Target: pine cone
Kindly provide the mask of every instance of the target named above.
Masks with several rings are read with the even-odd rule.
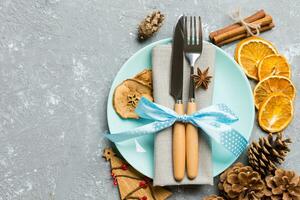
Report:
[[[226,170],[220,177],[220,181],[218,185],[220,191],[226,199],[239,200],[261,200],[264,195],[265,184],[258,172],[254,171],[251,166],[245,166],[241,163],[236,163],[234,166]]]
[[[211,196],[204,197],[204,199],[202,200],[224,200],[224,198],[220,196],[214,195],[209,195]]]
[[[290,150],[288,147],[289,143],[291,143],[291,139],[284,139],[282,135],[282,133],[278,133],[275,140],[274,141],[273,137],[271,133],[266,137],[261,137],[258,142],[252,142],[248,151],[248,160],[250,165],[257,171],[262,175],[264,175],[273,174],[276,169],[276,164],[280,164],[284,161],[285,157]]]
[[[281,169],[277,169],[274,176],[272,175],[266,177],[265,179],[266,183],[266,187],[265,194],[267,197],[267,199],[276,200],[300,200],[300,177],[293,171],[288,171]]]
[[[141,40],[147,39],[147,38],[151,37],[154,33],[158,31],[158,30],[161,26],[164,19],[164,15],[159,11],[156,11],[149,15],[140,23],[138,31],[138,38]]]

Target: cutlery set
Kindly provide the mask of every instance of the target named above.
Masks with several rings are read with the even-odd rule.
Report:
[[[186,59],[190,67],[190,78],[188,100],[186,114],[191,114],[196,111],[195,94],[194,80],[192,76],[194,73],[195,64],[201,56],[203,46],[202,33],[201,18],[194,16],[186,17],[188,16],[181,16],[178,21],[175,27],[173,39],[171,69],[171,82],[170,93],[173,97],[175,101],[174,111],[183,116],[185,112],[182,95],[183,91],[183,59]],[[188,179],[195,179],[198,174],[199,157],[198,152],[199,145],[198,144],[198,129],[191,124],[185,124],[181,122],[176,122],[173,127],[173,172],[175,180],[179,182],[184,178],[186,169]]]
[[[252,92],[249,83],[239,65],[221,49],[203,40],[201,20],[200,16],[190,16],[184,15],[179,17],[174,27],[172,41],[170,38],[152,43],[138,52],[125,63],[115,80],[109,97],[108,116],[111,133],[105,136],[113,142],[119,143],[141,137],[141,145],[136,140],[132,143],[117,146],[128,161],[135,168],[153,180],[153,184],[161,186],[174,185],[196,185],[213,184],[213,177],[225,170],[246,148],[251,134],[255,112]],[[125,120],[132,112],[137,120]],[[234,114],[229,106],[238,111],[239,115]],[[243,123],[232,124],[238,122],[239,118],[243,119]],[[151,70],[147,67],[151,61]],[[237,83],[240,87],[231,87]],[[140,68],[144,70],[136,73]],[[240,92],[240,96],[235,94]],[[122,117],[123,112],[126,116]]]

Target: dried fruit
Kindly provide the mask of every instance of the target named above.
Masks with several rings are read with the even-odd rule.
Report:
[[[155,32],[157,32],[162,25],[162,23],[164,19],[164,15],[159,11],[156,11],[146,17],[140,24],[138,30],[138,36],[139,40],[144,40],[151,37]]]
[[[287,95],[275,93],[275,94],[270,95],[262,104],[259,111],[258,116],[258,120],[260,127],[264,130],[268,132],[274,133],[275,132],[279,132],[286,128],[291,121],[293,117],[293,103],[292,101]]]
[[[127,100],[127,102],[129,106],[136,108],[137,105],[140,99],[136,94],[129,94],[127,97],[128,102]]]
[[[133,79],[137,80],[138,81],[143,84],[152,88],[152,70],[146,69],[136,75]]]
[[[292,100],[294,99],[295,95],[295,88],[290,79],[287,78],[282,76],[271,76],[259,82],[256,86],[254,90],[254,94],[255,104],[256,108],[259,109],[262,103],[268,98],[270,94],[275,93],[282,93],[286,95]]]
[[[139,99],[143,96],[152,101],[153,101],[152,92],[152,88],[150,88],[150,87],[140,83],[140,82],[133,79],[128,79],[124,81],[118,86],[117,86],[114,93],[113,104],[115,110],[121,117],[126,118],[138,118],[138,116],[134,111],[138,103]]]
[[[239,42],[236,47],[235,52],[235,59],[240,65],[244,70],[247,76],[255,80],[258,80],[258,66],[261,60],[268,55],[277,54],[277,51],[273,44],[269,42],[262,38],[256,36],[252,36]]]
[[[262,80],[269,76],[275,76],[273,75],[279,76],[283,76],[289,78],[290,78],[291,73],[290,66],[287,61],[285,57],[282,55],[276,54],[278,55],[273,54],[275,55],[270,55],[265,57],[259,64],[258,69],[258,74],[259,80]]]
[[[283,134],[281,133],[277,133],[277,135],[275,139],[273,139],[273,134],[271,133],[266,137],[260,137],[258,142],[252,142],[249,148],[248,153],[248,160],[250,165],[257,171],[262,175],[265,176],[269,174],[274,172],[277,168],[276,164],[281,164],[284,160],[287,154],[290,150],[288,146],[291,142],[291,140],[289,139],[283,138]]]

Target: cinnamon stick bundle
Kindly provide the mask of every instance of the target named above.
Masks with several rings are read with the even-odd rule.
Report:
[[[212,42],[218,46],[221,46],[237,40],[251,36],[247,31],[247,28],[241,23],[237,22],[230,25],[216,31],[210,33],[209,37]],[[244,22],[259,25],[261,26],[258,28],[260,32],[263,32],[271,29],[276,25],[274,25],[272,17],[270,15],[266,14],[264,10],[260,10],[258,11],[252,15],[244,19]],[[252,33],[256,35],[256,29],[251,29]]]

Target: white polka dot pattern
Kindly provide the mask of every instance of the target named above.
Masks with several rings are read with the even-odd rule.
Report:
[[[234,114],[236,113],[232,113],[234,112],[230,109],[229,108],[227,105],[223,104],[217,104],[219,110],[224,112],[235,117],[236,118],[238,117]]]
[[[236,156],[238,156],[244,151],[247,146],[248,143],[246,139],[239,133],[233,129],[232,130],[224,132],[222,132],[221,137],[221,143],[225,148],[231,152]]]
[[[196,126],[200,128],[212,139],[223,146],[237,157],[243,152],[247,145],[247,141],[244,136],[232,128],[230,125],[238,120],[238,118],[227,106],[223,104],[219,104],[208,107],[198,111],[191,115],[179,115],[172,110],[168,108],[161,105],[156,104],[142,97],[135,112],[142,118],[149,119],[154,122],[147,124],[143,126],[132,129],[118,133],[110,134],[106,134],[107,138],[114,142],[120,142],[142,136],[152,134],[158,133],[162,130],[166,128],[170,127],[177,121],[185,123],[191,123]]]

